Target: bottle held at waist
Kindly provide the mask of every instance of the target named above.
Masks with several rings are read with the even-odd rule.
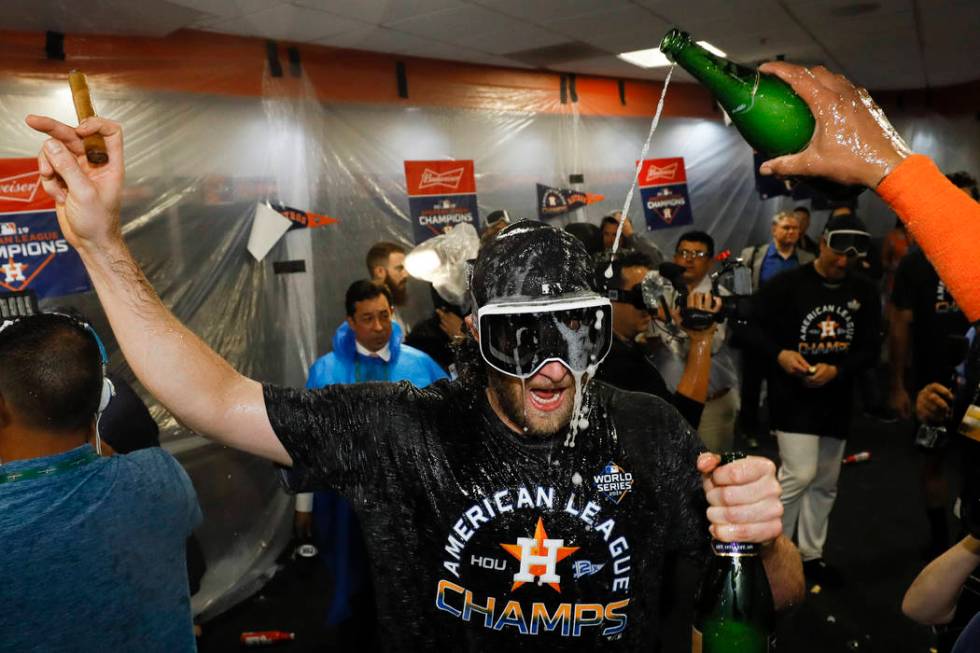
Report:
[[[769,653],[773,626],[773,602],[768,580],[760,555],[761,545],[753,543],[735,543],[712,541],[713,555],[702,583],[697,601],[692,634],[692,653]],[[746,456],[743,452],[731,452],[722,455],[722,465]]]

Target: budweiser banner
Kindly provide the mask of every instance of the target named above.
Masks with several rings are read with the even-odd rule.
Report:
[[[604,197],[603,195],[591,194],[569,189],[563,189],[537,184],[538,213],[541,220],[559,215],[563,215],[586,205],[602,201]]]
[[[415,241],[419,243],[432,237],[444,233],[445,227],[463,223],[470,223],[479,231],[481,227],[478,211],[473,161],[442,161],[405,161],[405,174]]]
[[[0,292],[32,290],[41,298],[61,296],[91,290],[91,285],[77,252],[65,240],[58,224],[53,201],[41,187],[36,157],[19,159],[0,159]]]
[[[638,180],[647,226],[651,230],[692,224],[693,218],[687,186],[683,158],[648,159],[643,161]]]

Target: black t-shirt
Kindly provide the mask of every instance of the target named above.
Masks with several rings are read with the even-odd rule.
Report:
[[[770,366],[769,401],[772,427],[782,431],[844,438],[848,434],[852,400],[852,385],[855,374],[877,363],[880,343],[880,301],[877,290],[869,280],[857,274],[850,274],[839,283],[830,283],[817,273],[812,263],[786,272],[775,277],[754,296],[752,323],[746,334],[756,350],[764,355]],[[775,362],[781,350],[797,351],[812,365],[823,363],[838,366],[838,376],[821,388],[806,387],[801,379],[788,374]]]
[[[652,362],[638,346],[625,343],[619,337],[613,337],[611,350],[597,370],[597,378],[620,389],[635,392],[642,392],[660,397],[675,407],[694,429],[698,428],[705,404],[685,396],[670,392],[662,376]]]
[[[589,426],[577,435],[574,447],[563,446],[565,435],[534,439],[516,436],[494,414],[481,390],[442,380],[422,390],[405,383],[332,386],[314,392],[265,386],[265,401],[272,426],[296,464],[313,471],[315,480],[350,497],[360,517],[375,583],[382,637],[388,651],[500,651],[627,651],[652,650],[658,631],[657,615],[664,555],[674,550],[700,558],[707,549],[706,503],[695,461],[703,446],[675,410],[654,396],[623,392],[596,381],[589,386]]]
[[[913,318],[912,331],[914,393],[932,381],[949,385],[950,379],[942,377],[948,374],[949,363],[946,359],[946,335],[964,335],[969,325],[964,315],[929,261],[921,250],[917,249],[903,258],[896,272],[892,297],[892,301],[897,308],[912,311]]]

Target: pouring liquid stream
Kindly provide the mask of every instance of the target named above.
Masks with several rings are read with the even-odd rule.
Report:
[[[659,123],[663,108],[666,94],[674,68],[676,64],[672,64],[664,81],[662,91],[653,120],[646,140],[642,148],[634,173],[631,185],[626,197],[612,250],[612,258],[614,258],[619,248],[622,232],[636,188],[642,164],[648,153],[651,141]],[[604,274],[607,279],[611,279],[613,274],[611,261]]]

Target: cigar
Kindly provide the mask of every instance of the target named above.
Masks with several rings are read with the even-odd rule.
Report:
[[[76,112],[79,123],[88,118],[96,116],[84,74],[76,70],[72,70],[69,74],[69,83]],[[105,142],[101,134],[95,133],[84,138],[83,143],[88,162],[94,165],[102,165],[107,163],[109,159]]]

